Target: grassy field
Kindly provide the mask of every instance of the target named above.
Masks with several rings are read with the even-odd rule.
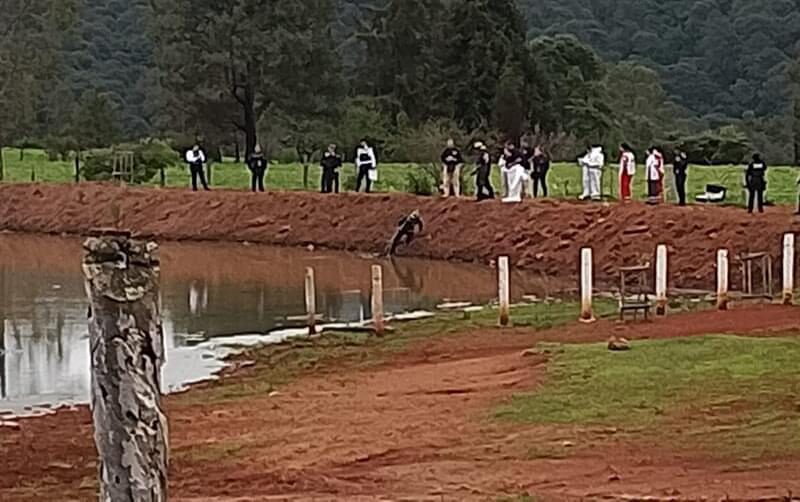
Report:
[[[17,149],[4,149],[5,182],[29,182],[32,178],[41,182],[69,183],[74,181],[74,166],[72,162],[50,162],[41,150],[26,150],[22,161]],[[715,183],[729,187],[729,203],[744,204],[743,167],[727,166],[701,167],[694,166],[690,169],[688,193],[692,196],[703,192],[706,184]],[[800,175],[800,169],[791,167],[772,167],[769,172],[768,199],[775,204],[797,204],[797,180]],[[575,198],[581,191],[581,173],[576,164],[555,163],[549,177],[550,195],[559,198]],[[409,191],[408,174],[421,171],[419,166],[412,164],[384,164],[380,166],[380,179],[377,185],[377,191],[392,192]],[[272,164],[267,177],[267,189],[282,190],[303,190],[303,168],[298,164]],[[217,187],[243,189],[249,188],[249,173],[243,165],[227,161],[212,166],[212,185]],[[166,184],[170,187],[186,187],[189,183],[188,171],[184,165],[176,165],[166,170]],[[604,181],[604,192],[617,194],[616,171],[614,165]],[[646,192],[645,179],[641,170],[634,182],[636,198],[643,199]],[[309,171],[309,190],[316,190],[320,183],[320,169],[313,165]],[[342,171],[342,182],[346,187],[348,178],[353,179],[355,174],[353,165],[346,165]],[[668,182],[670,200],[676,200],[670,175]],[[499,187],[499,173],[496,168],[493,173],[495,188]],[[150,184],[157,185],[159,181],[157,176]]]
[[[550,365],[548,383],[533,393],[515,397],[511,403],[498,411],[497,417],[523,422],[569,426],[619,426],[648,433],[656,432],[671,444],[683,444],[689,447],[707,447],[709,451],[741,458],[758,458],[765,455],[797,454],[800,450],[800,436],[794,433],[800,425],[800,410],[796,407],[797,388],[792,364],[800,355],[800,338],[771,339],[724,336],[709,336],[700,338],[636,342],[629,353],[612,353],[602,344],[541,347],[556,355]]]

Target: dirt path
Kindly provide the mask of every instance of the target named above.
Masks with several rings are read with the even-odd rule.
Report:
[[[548,200],[509,205],[493,201],[479,204],[469,200],[424,198],[401,194],[343,194],[338,196],[293,192],[277,192],[261,195],[238,191],[217,191],[199,194],[175,189],[122,188],[112,185],[85,183],[78,185],[17,184],[0,186],[0,230],[41,233],[83,233],[92,228],[112,225],[112,214],[121,214],[121,225],[137,232],[167,240],[245,241],[286,246],[309,246],[373,253],[383,252],[399,218],[418,208],[426,220],[426,232],[402,253],[414,257],[487,263],[502,255],[510,255],[514,266],[557,278],[576,277],[580,247],[593,245],[598,279],[614,279],[615,271],[622,264],[652,261],[656,243],[669,245],[672,285],[713,289],[716,248],[728,247],[733,256],[750,251],[769,251],[779,264],[783,232],[800,232],[800,217],[792,215],[790,207],[769,208],[766,215],[753,216],[733,207],[651,207],[641,203],[598,205]]]
[[[709,460],[700,452],[670,451],[668,444],[656,447],[631,442],[621,430],[561,430],[489,421],[490,410],[516,392],[533,389],[544,376],[545,362],[541,357],[523,358],[520,351],[542,341],[601,341],[611,334],[625,334],[637,339],[727,333],[772,335],[798,329],[800,318],[797,309],[763,306],[725,312],[701,312],[650,323],[621,326],[611,322],[537,332],[522,330],[476,332],[419,343],[381,365],[364,368],[343,368],[303,377],[271,396],[262,395],[217,406],[190,403],[181,396],[169,397],[173,460],[170,482],[174,501],[295,500],[378,501],[382,500],[445,501],[497,500],[498,495],[530,492],[549,500],[620,499],[627,495],[689,500],[709,499],[764,500],[800,492],[800,459],[777,459],[767,464],[746,466]],[[90,418],[86,410],[22,422],[22,431],[0,431],[0,501],[90,500],[95,471]],[[566,440],[576,445],[566,458],[544,458],[530,455],[531,448],[561,447]]]

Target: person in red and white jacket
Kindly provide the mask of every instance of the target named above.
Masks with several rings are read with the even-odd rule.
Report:
[[[632,182],[636,172],[636,162],[635,155],[631,147],[627,143],[623,143],[620,147],[619,181],[620,191],[620,200],[626,202],[632,200],[632,189],[631,191]]]
[[[648,151],[648,157],[646,162],[648,185],[648,202],[653,203],[657,203],[661,201],[664,193],[664,189],[663,181],[665,172],[664,167],[664,158],[660,151],[655,147],[651,147]]]

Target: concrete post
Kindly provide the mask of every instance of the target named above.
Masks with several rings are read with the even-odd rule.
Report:
[[[792,305],[794,296],[795,280],[794,270],[795,266],[795,234],[789,233],[784,236],[783,247],[783,305]]]
[[[91,399],[94,427],[94,437],[99,456],[100,500],[104,502],[161,502],[167,499],[168,431],[166,416],[162,411],[160,383],[164,354],[163,336],[159,306],[159,264],[156,244],[132,240],[126,232],[107,231],[98,233],[84,242],[83,269],[86,290],[91,310],[89,329],[91,353]]]
[[[373,317],[373,324],[376,335],[381,336],[384,334],[384,322],[383,299],[382,266],[378,265],[374,265],[372,268],[372,295],[371,302]]]
[[[316,335],[316,303],[315,282],[314,269],[310,267],[306,268],[305,281],[305,300],[308,317],[308,323],[309,335]]]
[[[510,303],[509,280],[509,258],[505,256],[498,258],[498,276],[499,308],[499,324],[502,328],[508,326],[510,321]]]
[[[719,310],[727,310],[728,306],[729,270],[728,250],[724,249],[720,249],[718,252],[717,261],[717,306]]]
[[[657,246],[656,267],[656,278],[655,282],[656,290],[656,314],[660,316],[665,316],[667,312],[667,307],[668,301],[667,297],[668,279],[668,252],[666,244]]]
[[[595,322],[592,305],[593,287],[593,254],[591,248],[583,248],[581,251],[581,308],[580,321],[586,323]]]

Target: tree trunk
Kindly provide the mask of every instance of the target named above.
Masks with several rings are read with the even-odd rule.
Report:
[[[242,104],[244,116],[245,148],[245,158],[249,159],[253,153],[257,142],[257,120],[255,106],[255,91],[252,84],[248,84],[245,88],[245,96],[244,103]]]
[[[19,150],[19,158],[20,162],[24,161],[24,156],[25,150],[24,146],[21,146]]]
[[[5,166],[4,165],[3,144],[2,140],[0,140],[0,182],[4,181],[4,170]]]
[[[241,156],[240,147],[238,139],[238,134],[234,134],[233,138],[234,140],[235,162],[237,164],[241,163]]]
[[[101,502],[160,502],[167,500],[167,466],[168,460],[167,421],[161,407],[160,373],[164,359],[163,335],[159,307],[159,268],[157,244],[131,240],[126,232],[108,231],[87,239],[84,244],[83,270],[90,307],[89,329],[91,353],[91,399],[94,427],[94,437],[99,456],[100,498]]]
[[[80,181],[80,150],[75,151],[75,158],[74,162],[75,166],[75,183],[79,183]]]
[[[795,91],[795,96],[793,102],[793,140],[794,166],[800,166],[800,91]]]

